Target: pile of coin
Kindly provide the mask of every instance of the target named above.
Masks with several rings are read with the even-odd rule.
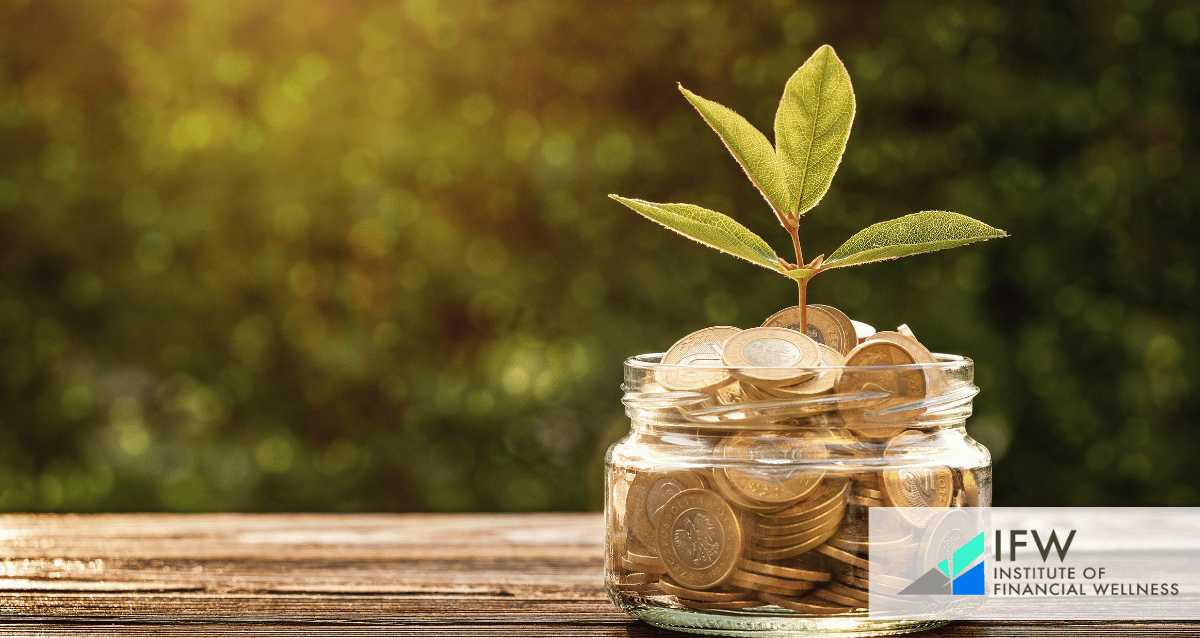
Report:
[[[937,361],[904,325],[894,332],[877,332],[829,306],[807,307],[807,328],[802,331],[799,307],[773,314],[760,328],[709,327],[686,336],[665,353],[652,375],[625,396],[633,417],[650,430],[659,425],[689,445],[689,460],[613,469],[609,484],[610,587],[616,592],[695,609],[743,609],[771,605],[806,614],[839,614],[867,608],[870,544],[867,509],[884,506],[918,509],[979,504],[977,481],[970,471],[906,462],[906,458],[930,443],[934,433],[922,416],[945,401],[952,385],[941,370],[926,368],[895,369],[891,366]],[[881,542],[917,564],[917,540],[911,530],[899,529]],[[875,470],[853,460],[882,459]]]

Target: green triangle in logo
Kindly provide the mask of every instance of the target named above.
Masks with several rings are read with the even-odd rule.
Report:
[[[950,576],[956,576],[965,569],[977,558],[984,552],[984,536],[982,532],[976,536],[958,549],[953,554],[953,560],[954,574],[946,574]]]

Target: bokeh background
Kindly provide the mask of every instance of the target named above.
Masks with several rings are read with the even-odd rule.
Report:
[[[624,357],[663,350],[691,330],[714,324],[753,325],[796,300],[790,281],[670,234],[605,197],[607,193],[704,205],[740,219],[787,255],[789,240],[731,157],[675,88],[676,82],[737,110],[768,132],[785,80],[821,43],[832,43],[851,73],[859,106],[847,153],[828,195],[800,226],[808,257],[829,252],[862,226],[923,209],[955,210],[1009,231],[1012,238],[821,275],[810,296],[882,329],[907,322],[931,349],[975,358],[980,394],[969,430],[995,454],[995,502],[1000,505],[1199,505],[1196,206],[1200,199],[1195,126],[1200,105],[1200,6],[1176,0],[1038,2],[568,1],[2,1],[0,11],[0,509],[10,511],[240,510],[597,510],[604,449],[626,431],[618,391]]]

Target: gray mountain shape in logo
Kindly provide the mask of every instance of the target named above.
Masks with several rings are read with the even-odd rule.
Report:
[[[899,595],[952,595],[952,581],[935,566],[903,590],[899,592]]]

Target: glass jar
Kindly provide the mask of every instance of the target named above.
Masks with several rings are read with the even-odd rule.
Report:
[[[624,403],[631,422],[630,434],[609,449],[606,459],[606,588],[609,598],[624,611],[653,625],[682,631],[743,636],[791,635],[807,632],[847,637],[913,632],[946,623],[938,620],[883,620],[867,618],[867,524],[869,507],[985,507],[991,504],[990,452],[967,435],[964,425],[976,393],[970,359],[936,354],[934,363],[867,367],[824,367],[796,370],[660,364],[662,354],[633,357],[625,361]]]

